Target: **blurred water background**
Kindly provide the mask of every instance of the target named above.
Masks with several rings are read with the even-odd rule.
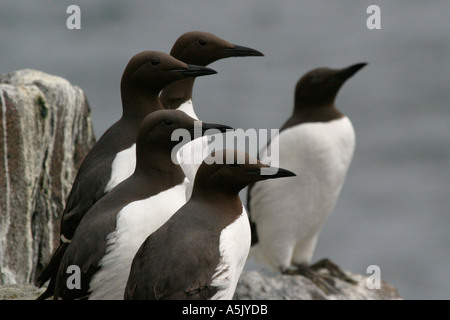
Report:
[[[336,104],[353,121],[357,139],[356,152],[337,206],[321,233],[314,260],[327,256],[345,269],[365,275],[368,265],[378,265],[381,269],[381,277],[398,288],[401,296],[407,299],[450,299],[450,46],[450,0],[428,2],[416,0],[390,1],[281,0],[211,1],[202,0],[180,1],[156,1],[84,0],[61,1],[43,0],[18,0],[0,2],[0,74],[24,68],[32,68],[63,77],[84,90],[91,105],[93,122],[97,138],[121,115],[119,85],[121,76],[127,62],[137,52],[148,49],[169,52],[175,39],[185,31],[198,30],[208,31],[234,43],[255,48],[266,54],[261,58],[235,58],[216,62],[210,66],[220,74],[196,80],[194,102],[198,116],[205,121],[225,123],[237,128],[278,128],[292,112],[294,84],[303,73],[320,66],[339,68],[360,62],[370,63],[346,83],[339,93]],[[81,8],[81,30],[66,29],[67,7],[73,3]],[[381,30],[370,30],[366,27],[367,7],[373,4],[381,7]],[[247,269],[257,268],[249,262]]]

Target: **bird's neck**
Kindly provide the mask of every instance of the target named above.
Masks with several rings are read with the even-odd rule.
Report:
[[[225,192],[221,190],[216,190],[212,188],[197,188],[194,184],[194,187],[191,198],[195,201],[200,201],[211,206],[223,208],[228,208],[231,215],[239,216],[242,212],[242,203],[240,199],[239,194],[234,192]]]
[[[162,157],[146,157],[145,161],[142,159],[137,159],[134,175],[138,177],[151,177],[152,183],[158,181],[158,185],[154,186],[160,190],[164,190],[180,184],[184,181],[185,175],[181,168],[178,164],[173,163],[170,157]]]
[[[187,78],[172,83],[165,87],[160,96],[160,100],[165,109],[177,109],[180,105],[189,100],[192,99],[192,95],[195,78]]]
[[[147,115],[155,111],[164,109],[158,97],[158,92],[144,91],[137,88],[127,88],[127,90],[122,89],[122,99],[123,113],[122,117],[125,119],[137,119],[141,120]]]
[[[341,118],[344,116],[335,106],[333,102],[330,103],[316,104],[313,105],[309,104],[296,103],[293,113],[292,118],[293,118],[301,123],[308,122],[326,122]]]

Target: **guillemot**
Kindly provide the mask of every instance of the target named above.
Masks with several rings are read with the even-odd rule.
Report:
[[[229,150],[220,150],[206,158],[200,167],[195,178],[193,193],[189,201],[181,208],[160,228],[146,239],[134,258],[124,295],[125,299],[212,299],[232,299],[236,286],[249,252],[251,239],[249,222],[246,211],[239,197],[239,192],[250,183],[262,180],[293,176],[292,172],[283,169],[271,168],[276,173],[271,175],[263,175],[261,168],[269,168],[243,151]],[[234,160],[230,163],[225,162],[230,158]]]
[[[186,202],[183,191],[185,186],[183,173],[179,165],[172,161],[171,154],[173,148],[178,142],[172,140],[172,133],[178,129],[185,129],[194,135],[194,119],[177,110],[160,110],[149,114],[142,122],[139,128],[136,144],[136,166],[133,174],[96,202],[82,219],[62,259],[56,280],[54,299],[122,299],[132,260],[139,247],[146,237],[160,227],[177,210]],[[73,264],[80,267],[81,289],[69,289],[66,284],[68,277],[67,268]],[[220,125],[202,123],[202,132],[214,127],[223,131],[231,127]]]
[[[252,224],[252,246],[251,255],[265,260],[275,269],[288,274],[303,274],[318,284],[326,293],[335,292],[334,283],[316,272],[320,267],[326,267],[335,275],[351,282],[341,270],[328,259],[321,260],[316,264],[310,265],[321,228],[334,208],[337,201],[353,156],[355,145],[355,134],[350,119],[339,111],[334,104],[336,95],[345,81],[367,64],[360,63],[343,69],[318,68],[307,73],[298,81],[295,91],[294,112],[281,128],[279,135],[275,136],[270,143],[279,146],[279,165],[295,172],[298,176],[292,179],[257,182],[249,187],[247,204]],[[263,149],[261,159],[265,158]]]
[[[62,257],[81,219],[91,206],[119,183],[131,175],[135,167],[135,145],[137,131],[140,123],[145,116],[154,111],[163,109],[158,97],[161,90],[173,81],[216,73],[213,69],[187,64],[165,53],[154,51],[143,51],[133,56],[124,70],[121,81],[122,117],[110,127],[105,132],[85,157],[78,171],[67,199],[65,208],[62,215],[60,232],[61,236],[59,247],[55,250],[49,263],[37,279],[40,286],[51,279],[47,289],[38,299],[44,299],[53,295],[54,281]]]

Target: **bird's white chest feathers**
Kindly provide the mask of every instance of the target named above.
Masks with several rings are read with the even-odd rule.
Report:
[[[107,193],[120,183],[132,175],[135,169],[136,161],[136,144],[133,144],[130,148],[123,150],[117,154],[111,165],[111,175],[110,179],[108,183],[105,187],[104,192]]]
[[[177,160],[181,167],[188,181],[186,189],[186,199],[188,200],[191,196],[196,173],[198,169],[203,161],[210,153],[208,145],[208,136],[203,136],[195,139],[181,147],[177,154]],[[176,109],[185,112],[189,116],[196,120],[200,120],[195,113],[193,106],[192,100],[187,100]]]
[[[193,106],[192,99],[189,100],[181,104],[176,110],[178,110],[182,111],[188,115],[196,120],[198,120],[198,118],[196,114],[195,113]]]
[[[297,176],[284,179],[267,180],[256,183],[251,190],[251,218],[256,223],[260,244],[263,250],[270,256],[271,264],[276,267],[287,267],[292,263],[291,258],[297,263],[308,263],[312,256],[320,230],[335,205],[344,181],[353,156],[355,144],[355,136],[351,121],[346,117],[325,123],[306,123],[285,130],[272,140],[273,144],[279,143],[279,167],[293,171]]]
[[[208,136],[202,136],[202,137],[195,139],[181,147],[177,154],[177,160],[185,175],[188,181],[186,188],[186,198],[188,201],[192,193],[193,187],[194,182],[196,174],[200,166],[203,161],[210,153],[208,145]]]
[[[91,293],[89,299],[123,299],[124,292],[132,261],[136,253],[141,245],[149,235],[155,231],[167,221],[186,202],[184,194],[185,190],[185,182],[173,188],[169,189],[149,198],[133,202],[124,207],[117,215],[116,230],[108,235],[106,253],[100,263],[101,268],[92,279],[90,283],[90,287]]]
[[[243,208],[242,214],[232,223],[222,230],[220,237],[220,244],[219,248],[221,260],[215,271],[211,285],[220,289],[218,291],[210,300],[231,300],[233,296],[241,273],[244,267],[249,252],[251,240],[250,226],[249,223],[246,210]]]

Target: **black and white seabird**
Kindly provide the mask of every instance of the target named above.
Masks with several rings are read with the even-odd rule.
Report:
[[[313,266],[310,265],[321,228],[334,208],[343,185],[352,159],[355,147],[355,133],[350,119],[339,111],[334,104],[335,98],[342,85],[367,63],[360,63],[343,69],[318,68],[307,73],[298,81],[295,90],[294,112],[270,143],[273,146],[279,145],[279,165],[292,171],[299,176],[292,179],[257,182],[249,187],[247,203],[252,224],[252,249],[250,254],[257,260],[265,260],[274,268],[284,273],[291,274],[302,273],[318,283],[326,292],[334,292],[333,282],[326,281],[317,275],[316,269],[323,266],[328,267],[331,272],[351,282],[339,268],[326,259]],[[264,149],[260,157],[264,161]]]
[[[249,252],[251,238],[248,218],[239,196],[239,191],[250,183],[266,179],[293,176],[294,174],[288,170],[273,168],[278,173],[271,175],[264,175],[260,168],[269,168],[242,151],[228,150],[220,150],[206,158],[198,170],[195,180],[192,198],[160,228],[146,239],[134,258],[124,295],[125,299],[159,299],[232,299],[236,286]],[[235,157],[231,164],[225,160]]]
[[[95,203],[82,219],[62,259],[56,280],[54,299],[122,299],[132,260],[142,242],[165,222],[186,202],[183,189],[185,188],[184,175],[179,165],[171,160],[172,149],[179,143],[172,140],[172,133],[178,129],[188,130],[192,138],[194,134],[194,119],[177,110],[160,110],[149,114],[142,122],[139,128],[136,144],[136,167],[132,175],[121,183]],[[81,289],[69,289],[66,283],[71,274],[66,271],[70,265],[77,265],[81,271]],[[231,127],[220,125],[202,123],[202,132],[214,128],[223,131]]]
[[[216,73],[213,69],[187,64],[165,53],[154,51],[144,51],[132,57],[125,69],[121,81],[122,117],[108,129],[105,132],[86,156],[79,169],[67,199],[61,222],[61,240],[49,263],[37,279],[38,283],[42,286],[47,280],[52,279],[47,289],[39,299],[44,299],[52,295],[55,277],[62,257],[81,219],[91,206],[122,181],[130,176],[135,168],[135,146],[138,127],[144,117],[154,111],[164,109],[157,97],[162,89],[173,81]]]

